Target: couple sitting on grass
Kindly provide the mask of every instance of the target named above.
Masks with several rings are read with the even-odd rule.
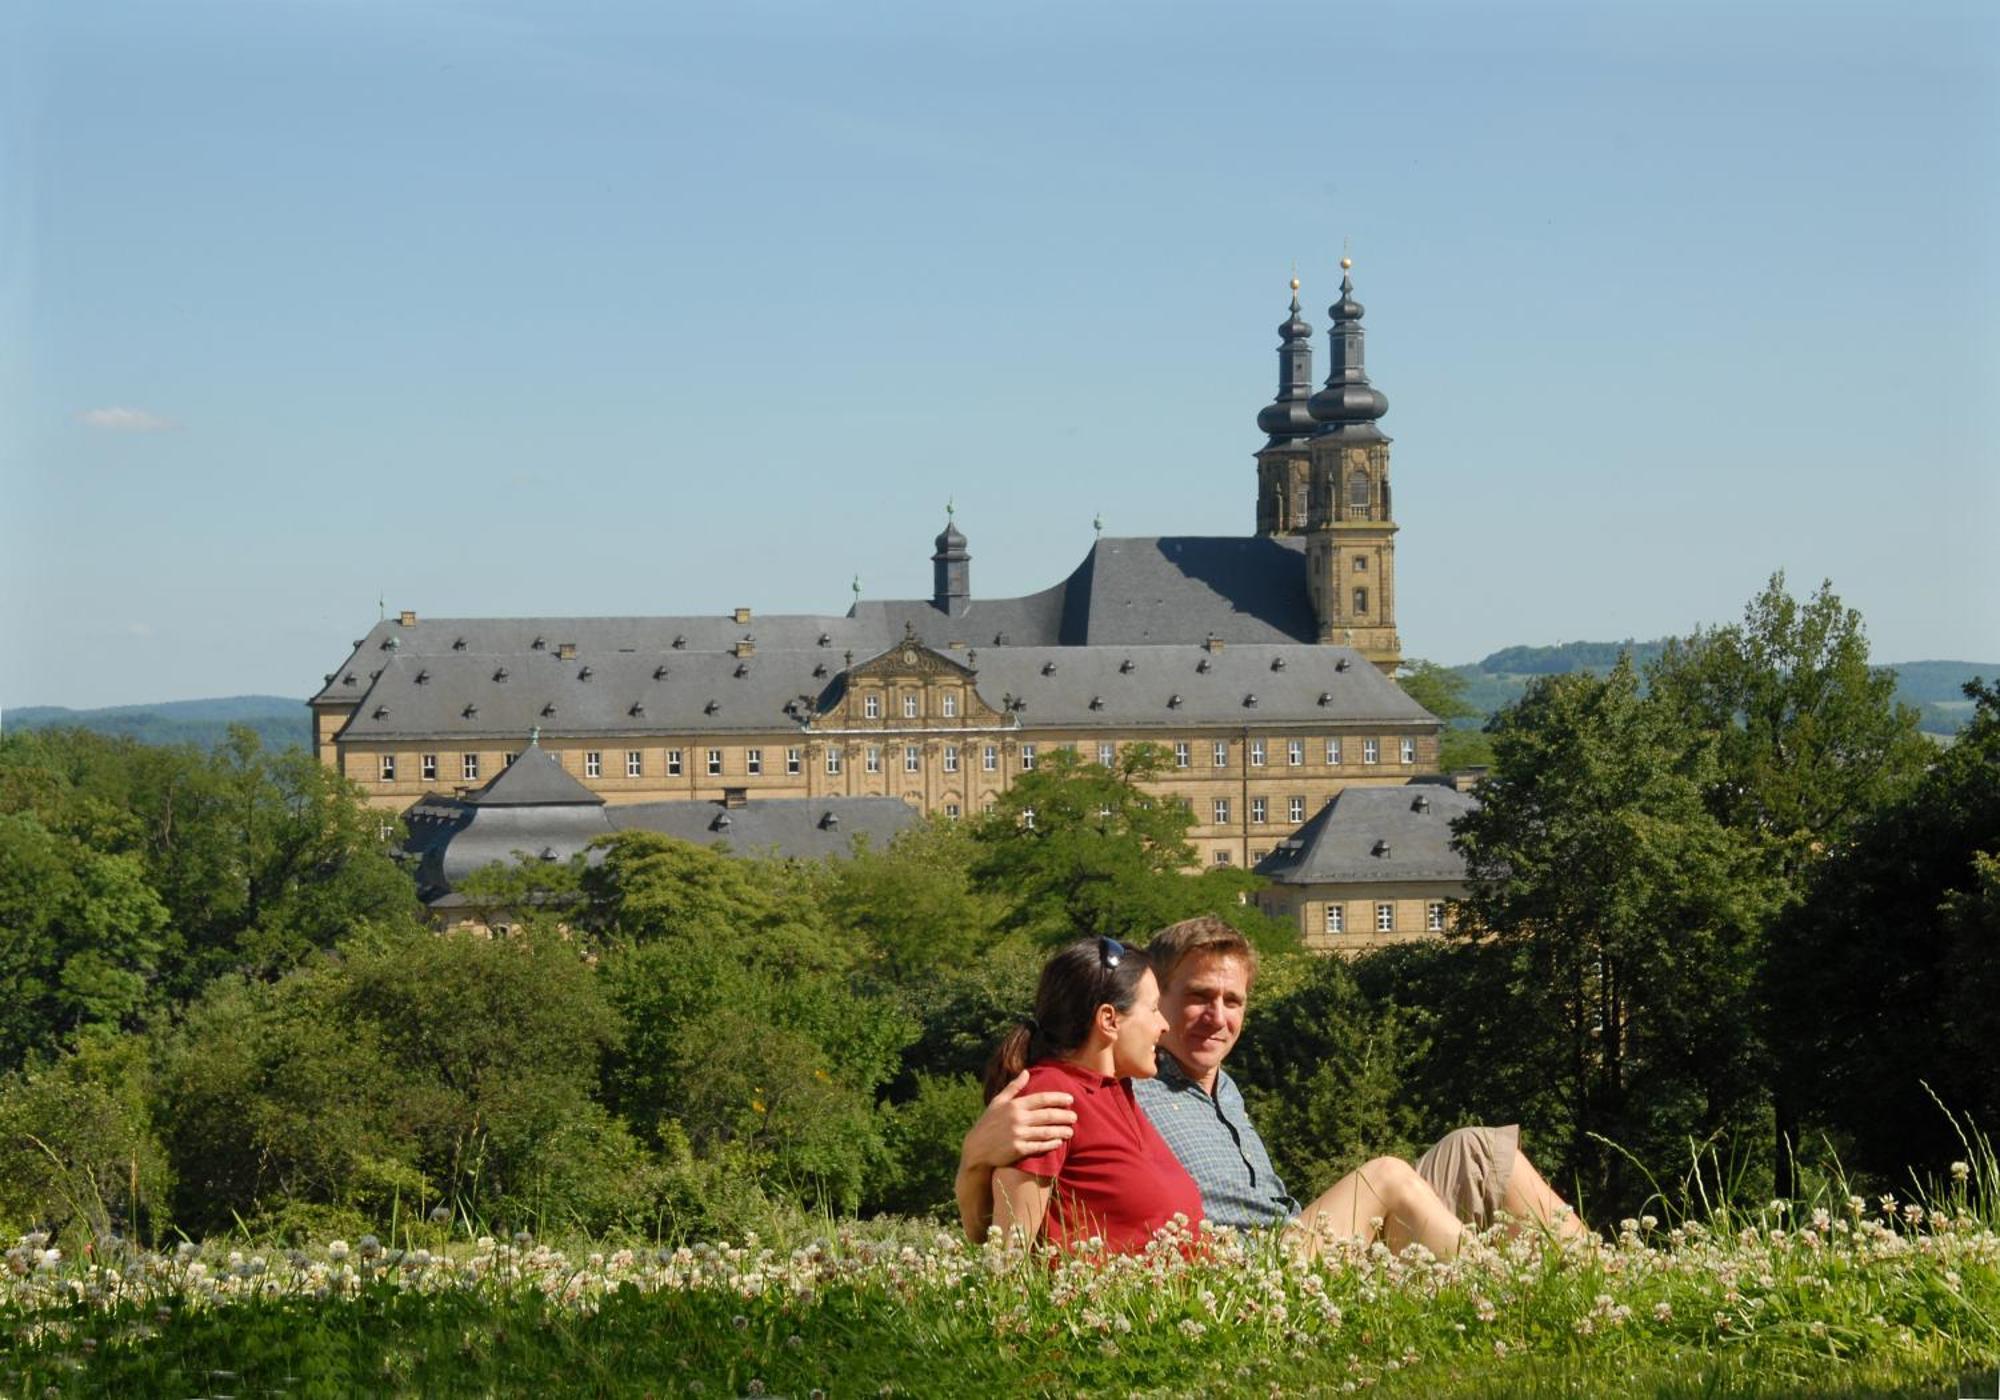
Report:
[[[1084,940],[1061,949],[1042,971],[1032,1019],[1006,1036],[986,1072],[988,1106],[965,1140],[955,1189],[967,1237],[981,1242],[992,1226],[1065,1249],[1096,1236],[1113,1252],[1138,1251],[1175,1216],[1240,1228],[1286,1226],[1310,1253],[1326,1240],[1381,1241],[1394,1251],[1419,1242],[1441,1259],[1455,1256],[1465,1224],[1483,1228],[1502,1210],[1516,1223],[1544,1227],[1561,1236],[1582,1235],[1584,1227],[1517,1148],[1517,1127],[1461,1127],[1433,1146],[1415,1166],[1387,1156],[1370,1161],[1303,1207],[1287,1193],[1222,1064],[1239,1037],[1257,957],[1241,934],[1217,918],[1202,917],[1169,926],[1143,951],[1104,937]]]

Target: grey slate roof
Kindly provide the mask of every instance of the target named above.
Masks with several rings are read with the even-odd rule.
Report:
[[[560,660],[555,654],[406,656],[390,659],[342,734],[352,741],[516,739],[538,728],[548,736],[639,736],[666,733],[693,735],[800,729],[834,703],[845,658],[817,646],[805,651],[763,651],[747,658],[707,651]],[[1017,722],[1035,727],[1130,728],[1373,722],[1423,728],[1439,722],[1355,650],[1343,647],[1288,643],[1225,646],[1213,652],[1200,645],[988,646],[944,654],[976,669],[975,689],[995,709],[1012,696]]]
[[[480,807],[530,807],[572,805],[604,805],[605,800],[563,769],[557,756],[544,750],[531,738],[527,748],[488,782],[465,798],[468,803]]]
[[[1451,846],[1451,824],[1478,805],[1476,798],[1440,783],[1420,782],[1390,787],[1347,787],[1254,868],[1276,883],[1301,884],[1465,880],[1465,862]],[[1377,855],[1378,844],[1387,842],[1387,851]]]
[[[522,857],[562,863],[585,851],[592,842],[624,830],[654,831],[701,845],[726,846],[735,853],[811,860],[848,854],[859,836],[879,846],[921,817],[913,807],[899,799],[880,797],[753,800],[732,808],[715,801],[673,801],[612,807],[601,802],[498,806],[431,795],[406,812],[406,852],[416,860],[419,894],[435,908],[464,902],[452,893],[468,874],[496,863],[510,864]]]
[[[360,703],[401,662],[479,661],[555,659],[562,644],[574,644],[578,661],[601,670],[620,658],[652,665],[702,654],[725,655],[747,635],[759,653],[814,650],[836,659],[851,649],[859,659],[881,652],[900,638],[907,624],[924,643],[944,651],[955,641],[971,647],[1022,646],[1168,645],[1200,642],[1212,633],[1230,643],[1311,643],[1316,635],[1306,585],[1302,540],[1291,538],[1170,536],[1100,539],[1066,581],[1037,593],[1009,599],[974,599],[959,617],[948,616],[928,599],[861,601],[846,615],[755,615],[743,624],[724,614],[648,617],[459,619],[421,617],[409,628],[390,618],[375,624],[313,698],[314,703]]]

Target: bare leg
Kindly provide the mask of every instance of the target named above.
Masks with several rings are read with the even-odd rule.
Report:
[[[1548,1228],[1560,1239],[1580,1239],[1588,1234],[1587,1226],[1548,1184],[1524,1154],[1516,1154],[1501,1205],[1516,1222],[1535,1222]]]
[[[1387,1157],[1374,1159],[1342,1179],[1303,1210],[1295,1225],[1305,1232],[1308,1255],[1315,1253],[1321,1237],[1354,1238],[1370,1244],[1379,1237],[1391,1250],[1399,1252],[1410,1243],[1421,1243],[1439,1258],[1454,1258],[1459,1246],[1462,1224],[1408,1163]],[[1373,1222],[1382,1221],[1379,1231]]]

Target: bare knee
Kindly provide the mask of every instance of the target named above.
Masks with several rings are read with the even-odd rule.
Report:
[[[1385,1156],[1369,1160],[1359,1169],[1359,1173],[1373,1195],[1382,1205],[1390,1209],[1399,1209],[1409,1205],[1415,1188],[1428,1189],[1410,1164],[1398,1158]]]

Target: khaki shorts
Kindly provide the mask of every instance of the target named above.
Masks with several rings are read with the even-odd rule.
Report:
[[[1501,1207],[1518,1152],[1519,1125],[1462,1127],[1444,1136],[1415,1165],[1415,1170],[1461,1220],[1482,1229],[1491,1224],[1495,1211]]]

